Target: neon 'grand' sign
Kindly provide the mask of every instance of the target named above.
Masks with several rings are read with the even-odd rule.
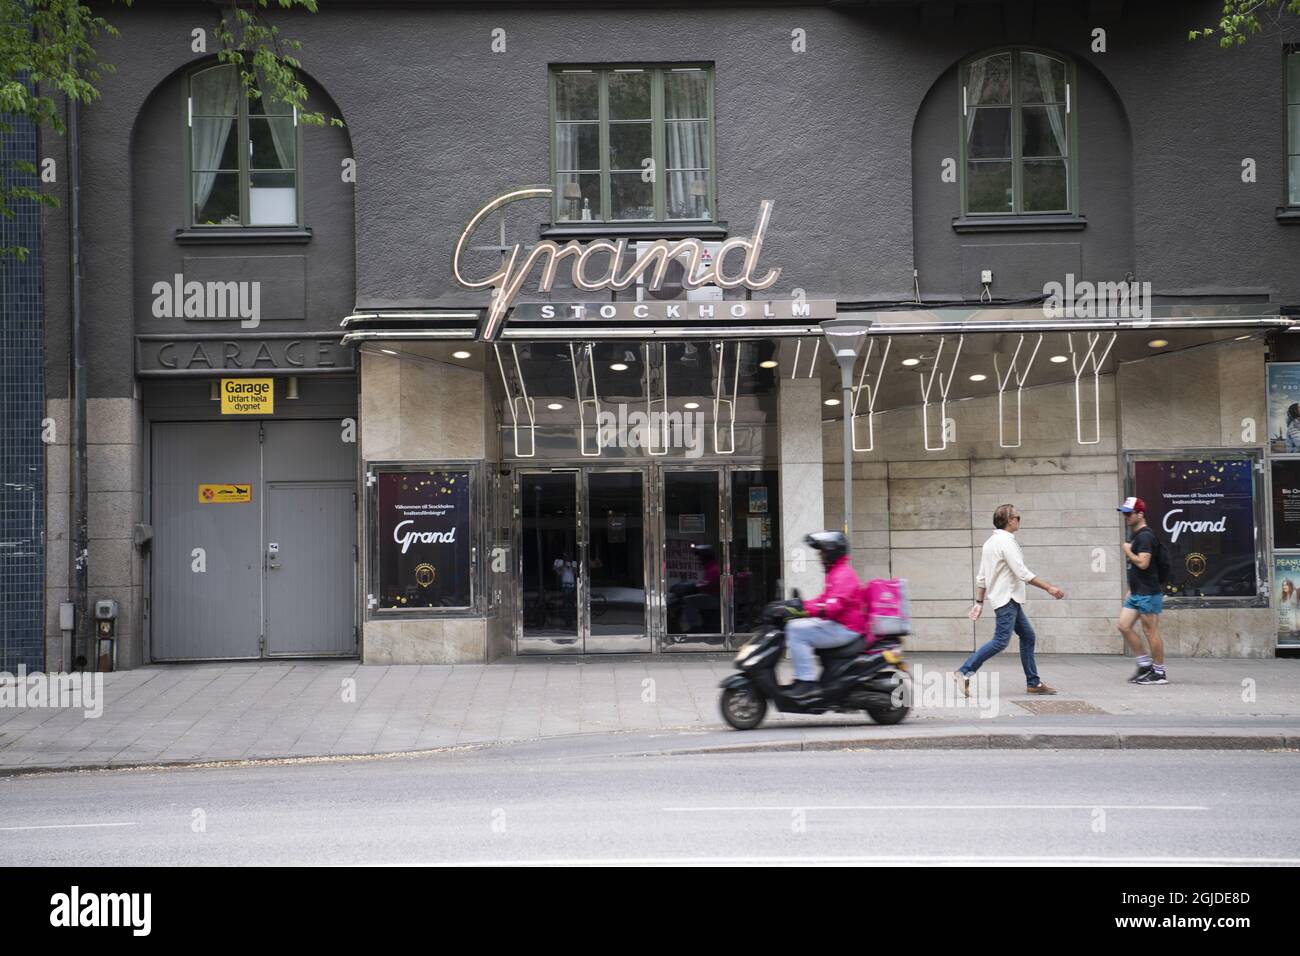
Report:
[[[745,287],[758,292],[776,284],[782,270],[774,267],[759,279],[755,274],[773,203],[769,200],[762,201],[753,237],[733,237],[723,241],[711,263],[700,239],[656,240],[641,251],[624,267],[629,239],[597,239],[585,244],[572,240],[562,246],[551,240],[541,240],[526,252],[519,243],[507,250],[501,268],[483,279],[467,279],[462,270],[461,257],[473,232],[495,211],[512,202],[525,199],[550,198],[553,194],[551,187],[531,187],[506,193],[490,201],[469,220],[456,242],[453,253],[452,270],[456,282],[469,289],[495,288],[482,337],[491,341],[531,271],[541,262],[543,266],[537,292],[550,293],[562,259],[572,259],[571,274],[573,287],[586,291],[626,290],[648,273],[650,289],[660,289],[671,261],[686,259],[682,284],[688,290],[711,284],[725,290]],[[739,273],[727,273],[727,259],[743,249],[744,255]],[[604,268],[597,275],[588,275],[594,259]]]

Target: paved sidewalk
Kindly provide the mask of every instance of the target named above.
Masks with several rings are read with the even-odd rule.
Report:
[[[718,682],[732,671],[730,655],[702,657],[657,657],[518,660],[483,666],[362,666],[355,662],[288,662],[151,666],[105,676],[102,717],[86,718],[81,709],[0,707],[0,774],[40,767],[64,768],[403,752],[580,734],[713,732],[726,730],[717,711]],[[863,715],[790,716],[771,711],[761,730],[735,735],[736,742],[768,740],[782,728],[803,746],[819,735],[830,740],[939,736],[968,737],[972,746],[1012,746],[996,742],[1041,733],[1222,735],[1226,741],[1257,736],[1267,745],[1300,741],[1300,660],[1173,659],[1167,664],[1172,684],[1144,688],[1128,684],[1132,661],[1117,656],[1039,655],[1039,672],[1062,693],[1054,698],[1028,697],[1014,652],[997,657],[981,672],[999,680],[996,697],[990,684],[979,706],[957,706],[931,674],[951,673],[964,655],[920,652],[909,657],[917,680],[917,709],[898,727],[873,727]]]

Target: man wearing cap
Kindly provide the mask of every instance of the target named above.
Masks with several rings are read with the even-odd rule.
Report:
[[[1124,600],[1117,626],[1129,648],[1136,655],[1137,669],[1129,681],[1136,684],[1151,685],[1168,683],[1163,664],[1163,644],[1159,634],[1158,619],[1163,607],[1163,588],[1159,579],[1156,557],[1160,545],[1155,533],[1147,524],[1145,518],[1145,501],[1130,495],[1118,508],[1132,534],[1130,540],[1123,543],[1122,548],[1127,560],[1127,579],[1129,594]],[[1134,625],[1140,617],[1150,654],[1145,654]]]

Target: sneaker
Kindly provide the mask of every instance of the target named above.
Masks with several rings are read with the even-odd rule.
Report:
[[[1058,690],[1044,683],[1040,683],[1039,685],[1027,686],[1027,693],[1041,695],[1056,695]]]
[[[1168,680],[1165,673],[1156,671],[1153,668],[1133,682],[1137,684],[1146,685],[1167,684]]]
[[[971,675],[959,671],[955,673],[955,677],[963,695],[966,699],[971,697],[970,685]]]
[[[1139,666],[1133,675],[1127,681],[1131,683],[1137,683],[1145,676],[1153,671],[1153,668],[1149,665]]]

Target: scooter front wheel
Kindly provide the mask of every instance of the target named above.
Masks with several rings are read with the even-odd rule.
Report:
[[[724,689],[720,699],[720,708],[725,721],[733,728],[739,730],[752,729],[760,724],[764,717],[768,706],[766,698],[752,685],[741,687],[729,687]]]

